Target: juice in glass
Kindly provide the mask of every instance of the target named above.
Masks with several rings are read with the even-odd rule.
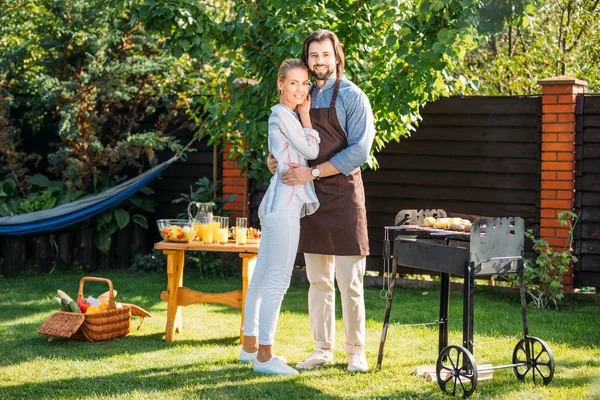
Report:
[[[238,245],[242,245],[246,244],[247,236],[247,218],[236,218],[236,225],[235,234],[236,244]]]
[[[222,217],[217,216],[213,216],[213,220],[212,224],[213,230],[213,242],[218,242],[219,235],[219,231]]]
[[[218,235],[218,240],[219,244],[227,244],[228,240],[229,228],[229,218],[227,217],[220,217],[219,222],[220,228],[219,226]]]
[[[205,217],[202,221],[202,238],[204,243],[208,244],[212,244],[213,242],[213,233],[214,231],[213,226],[213,222],[211,217]]]
[[[196,221],[194,221],[192,225],[194,229],[197,233],[196,234],[196,240],[201,241],[202,241],[202,227],[201,229],[202,224]]]

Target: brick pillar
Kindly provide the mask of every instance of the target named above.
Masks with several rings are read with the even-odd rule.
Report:
[[[237,196],[233,202],[224,204],[224,209],[227,211],[230,218],[230,226],[235,223],[235,217],[248,217],[249,213],[249,206],[248,181],[246,173],[242,173],[242,167],[237,164],[235,160],[229,159],[229,153],[232,145],[225,145],[222,155],[223,159],[223,186],[222,184],[223,197],[226,198],[234,193]]]
[[[563,211],[574,211],[575,185],[575,107],[577,94],[583,93],[587,83],[581,80],[564,76],[559,76],[537,81],[542,90],[542,141],[541,186],[540,238],[545,240],[556,250],[561,251],[568,243],[568,228],[560,225],[557,220],[558,214]],[[572,267],[563,278],[563,283],[567,292],[572,291],[573,279]]]

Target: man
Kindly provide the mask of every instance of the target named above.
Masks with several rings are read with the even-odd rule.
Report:
[[[302,59],[308,66],[316,81],[311,90],[312,104],[310,115],[314,127],[321,136],[320,152],[317,159],[310,162],[308,167],[290,163],[290,170],[283,175],[283,182],[289,185],[300,185],[315,179],[315,187],[321,206],[315,214],[302,218],[299,249],[305,256],[307,276],[310,283],[309,296],[309,313],[316,349],[309,357],[296,365],[297,369],[310,369],[333,363],[333,351],[335,336],[335,298],[334,275],[341,295],[344,326],[346,338],[345,349],[348,355],[348,370],[352,372],[364,372],[369,370],[365,355],[365,312],[363,290],[363,278],[369,249],[364,190],[361,177],[360,166],[367,160],[375,134],[373,114],[368,98],[356,85],[344,77],[344,54],[338,38],[334,33],[326,30],[320,30],[311,34],[304,42]]]

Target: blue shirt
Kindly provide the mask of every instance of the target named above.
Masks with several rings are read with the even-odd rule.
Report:
[[[342,77],[336,103],[336,114],[340,125],[347,137],[348,147],[337,154],[330,159],[331,164],[343,174],[347,175],[367,161],[375,135],[374,119],[372,109],[368,98],[360,88],[346,78]],[[329,108],[336,78],[331,78],[319,89],[315,84],[312,93],[311,108]]]

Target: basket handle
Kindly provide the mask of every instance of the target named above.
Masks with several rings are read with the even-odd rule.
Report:
[[[80,280],[80,284],[77,298],[78,300],[83,299],[83,292],[84,282],[88,281],[92,281],[103,282],[107,283],[109,288],[109,300],[108,309],[117,309],[116,304],[114,298],[114,293],[112,281],[110,279],[94,277],[84,277]]]

